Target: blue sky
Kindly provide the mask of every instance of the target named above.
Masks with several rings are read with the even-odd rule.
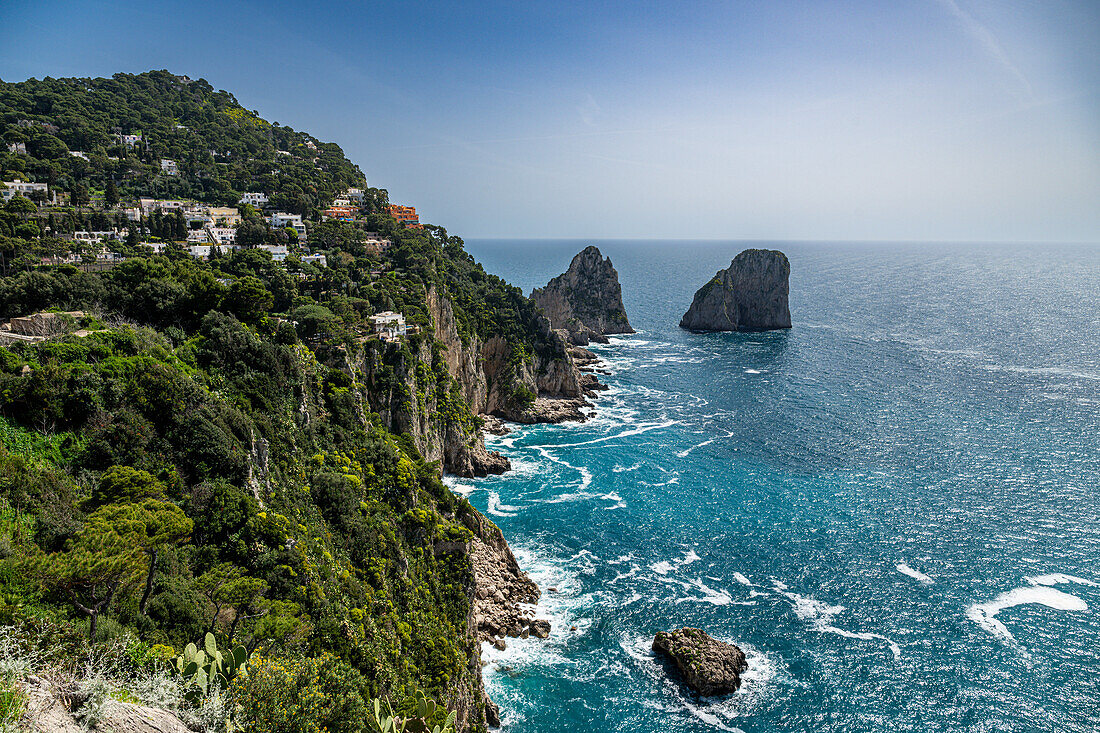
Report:
[[[375,185],[388,188],[393,201],[416,205],[425,219],[466,237],[555,237],[1100,241],[1100,2],[1053,0],[922,0],[785,2],[325,2],[9,2],[0,7],[0,77],[7,81],[46,76],[98,76],[163,68],[207,80],[265,117],[339,143]]]

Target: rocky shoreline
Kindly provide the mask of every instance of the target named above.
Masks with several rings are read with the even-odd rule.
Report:
[[[471,507],[460,519],[474,536],[464,547],[439,547],[437,551],[463,550],[469,559],[473,580],[470,596],[468,631],[477,641],[476,664],[486,722],[491,728],[500,726],[499,710],[480,684],[482,665],[480,643],[489,643],[501,651],[507,647],[507,638],[548,638],[551,628],[550,620],[536,618],[535,610],[541,595],[540,589],[520,567],[500,529],[486,517]],[[595,373],[601,361],[592,351],[570,345],[566,353],[577,374],[577,381],[582,391],[580,397],[539,396],[526,411],[505,416],[494,413],[480,413],[479,447],[491,461],[494,457],[507,465],[495,473],[504,473],[512,468],[507,458],[484,447],[483,434],[502,436],[512,432],[504,420],[522,424],[557,423],[590,419],[581,409],[595,407],[589,399],[598,397],[598,392],[609,388],[600,382]]]

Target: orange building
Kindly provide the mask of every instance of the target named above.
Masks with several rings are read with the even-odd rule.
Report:
[[[389,209],[390,215],[396,220],[401,223],[407,228],[418,229],[422,228],[417,215],[415,207],[390,204]]]
[[[358,209],[353,207],[333,206],[323,212],[323,216],[333,219],[350,222],[354,220],[358,214]]]

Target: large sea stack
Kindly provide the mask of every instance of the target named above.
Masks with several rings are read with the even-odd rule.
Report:
[[[592,341],[607,343],[607,334],[624,334],[635,333],[630,325],[623,305],[618,275],[609,258],[604,258],[597,247],[589,246],[574,257],[567,272],[552,279],[547,286],[533,290],[531,297],[550,319],[552,328],[566,330],[573,345],[585,345]]]
[[[654,651],[670,658],[688,686],[702,696],[720,695],[736,691],[741,684],[741,674],[747,670],[748,665],[744,654],[737,646],[714,639],[702,630],[694,628],[682,628],[669,632],[658,632],[655,636],[652,647]]]
[[[704,331],[760,331],[791,328],[791,319],[788,301],[790,265],[786,255],[776,250],[748,249],[737,255],[728,269],[719,271],[712,279],[696,292],[693,302],[679,324],[684,329]]]

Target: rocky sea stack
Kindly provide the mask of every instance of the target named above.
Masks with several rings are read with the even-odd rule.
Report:
[[[719,695],[737,691],[741,682],[741,674],[747,670],[748,665],[744,654],[737,646],[716,640],[700,629],[684,628],[668,632],[658,632],[655,636],[652,647],[654,651],[671,658],[687,685],[701,696]]]
[[[760,331],[791,328],[791,319],[788,301],[790,265],[786,255],[776,250],[748,249],[735,256],[728,269],[719,271],[712,279],[696,292],[692,303],[679,325],[684,329],[704,331]]]
[[[568,332],[571,343],[582,346],[592,341],[606,343],[608,334],[624,334],[635,333],[630,325],[623,305],[618,275],[609,258],[604,258],[597,247],[589,246],[574,257],[567,272],[554,278],[543,288],[534,289],[530,297],[546,313],[553,329],[562,329]]]

